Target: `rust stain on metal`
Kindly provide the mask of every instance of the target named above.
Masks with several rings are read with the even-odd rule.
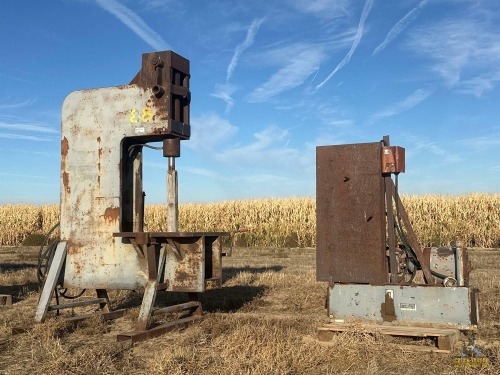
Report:
[[[164,127],[160,127],[162,128],[153,128],[151,132],[153,133],[151,134],[163,134],[168,132],[168,128]]]
[[[67,138],[63,137],[61,141],[61,163],[62,177],[62,181],[64,190],[68,195],[71,191],[69,183],[69,174],[66,170],[66,158],[68,153],[69,147],[69,143]]]
[[[69,173],[65,172],[62,173],[63,185],[64,189],[67,194],[70,194],[71,191],[69,183]]]
[[[103,216],[104,217],[106,221],[115,221],[119,219],[120,213],[120,207],[112,207],[114,206],[106,208],[106,209]]]
[[[61,154],[63,157],[63,158],[67,155],[69,148],[68,139],[65,137],[64,137],[61,142]]]
[[[386,238],[384,179],[380,169],[380,142],[360,144],[317,147],[316,172],[317,226],[317,280],[347,283],[353,282],[377,285],[383,284],[387,281]]]
[[[183,283],[190,283],[193,279],[196,280],[197,270],[200,268],[202,259],[202,254],[199,250],[199,246],[198,241],[194,243],[188,245],[184,244],[180,246],[182,254],[190,254],[185,257],[183,261],[179,262],[175,274],[176,281]]]
[[[388,322],[392,322],[396,320],[395,310],[394,303],[394,299],[392,298],[391,297],[389,293],[385,293],[385,302],[381,304],[381,310],[380,310],[383,321]]]
[[[446,248],[442,247],[437,249],[437,253],[438,257],[442,257],[445,258],[455,254],[451,248]]]
[[[101,186],[101,167],[102,151],[102,147],[100,147],[98,149],[98,173],[97,178],[98,188],[100,192]],[[100,146],[101,142],[101,138],[99,135],[97,138],[97,141],[99,145]]]
[[[180,282],[186,281],[190,279],[192,275],[188,272],[187,271],[180,268],[176,270],[176,280]]]

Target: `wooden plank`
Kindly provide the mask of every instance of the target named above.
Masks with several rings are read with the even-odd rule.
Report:
[[[0,305],[12,305],[13,303],[12,295],[2,294],[0,294]]]
[[[427,346],[412,345],[408,345],[390,344],[393,345],[397,345],[397,347],[403,350],[414,351],[424,352],[431,353],[450,353],[451,351],[452,350],[448,350],[440,349],[435,347]]]
[[[440,328],[424,327],[402,326],[393,326],[371,325],[362,325],[330,324],[326,324],[318,329],[322,330],[339,331],[341,332],[355,328],[359,328],[376,331],[393,335],[401,335],[403,336],[408,335],[425,337],[430,336],[445,336],[455,334],[460,331],[458,329]]]
[[[318,329],[318,341],[331,341],[333,338],[333,332],[344,332],[357,329],[363,329],[371,333],[377,333],[385,335],[396,336],[416,337],[423,338],[430,337],[437,338],[437,347],[419,346],[414,345],[400,346],[413,350],[418,350],[430,352],[435,352],[450,353],[454,348],[459,338],[459,330],[457,329],[422,327],[396,326],[368,325],[330,324],[326,324]]]
[[[444,336],[439,336],[437,340],[437,346],[439,349],[451,351],[453,350],[458,340],[459,336],[458,330],[455,334],[452,334]]]

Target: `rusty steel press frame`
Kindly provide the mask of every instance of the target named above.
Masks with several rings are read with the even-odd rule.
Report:
[[[405,151],[403,147],[390,146],[389,137],[385,136],[381,142],[317,147],[317,207],[317,281],[328,281],[328,315],[334,320],[344,321],[357,320],[385,323],[428,323],[454,326],[465,329],[473,328],[479,322],[478,307],[478,289],[470,288],[468,283],[470,267],[467,252],[458,239],[452,248],[421,248],[398,193],[397,175],[405,171]],[[391,176],[396,176],[396,184]]]
[[[145,289],[135,331],[119,335],[118,339],[142,340],[162,334],[176,325],[194,320],[203,313],[197,294],[222,286],[221,237],[229,234],[222,232],[180,232],[178,226],[178,181],[174,158],[180,157],[180,141],[190,139],[190,69],[188,60],[171,51],[142,54],[142,67],[129,85],[72,92],[65,100],[62,109],[61,152],[61,168],[60,239],[47,272],[34,320],[43,322],[49,311],[98,304],[104,319],[111,319],[123,315],[123,310],[112,310],[107,289]],[[168,158],[167,181],[167,213],[166,232],[144,232],[144,199],[142,176],[142,150],[151,142],[162,142],[163,156]],[[66,303],[59,303],[58,287],[66,288],[95,289],[97,299],[81,299]],[[187,292],[190,301],[179,305],[155,308],[156,294],[160,291]],[[151,318],[154,314],[184,311],[191,311],[191,316],[151,328]],[[56,303],[50,304],[55,295]]]

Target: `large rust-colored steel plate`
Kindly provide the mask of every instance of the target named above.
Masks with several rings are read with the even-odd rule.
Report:
[[[385,247],[385,203],[384,182],[381,170],[381,143],[371,143],[317,147],[316,213],[317,217],[317,280],[344,283],[358,283],[381,284],[387,282],[387,263]]]

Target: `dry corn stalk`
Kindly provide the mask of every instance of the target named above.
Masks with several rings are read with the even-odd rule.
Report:
[[[243,228],[249,230],[237,236],[238,245],[250,246],[297,247],[315,246],[315,236],[316,220],[314,198],[274,198],[219,202],[215,203],[181,204],[179,212],[179,225],[181,230],[190,231],[223,231],[234,232]],[[500,247],[500,194],[469,194],[460,196],[451,196],[439,195],[403,196],[402,200],[409,215],[416,233],[421,243],[427,245],[448,245],[459,233],[467,246],[488,247]],[[59,209],[57,205],[0,205],[0,245],[17,245],[30,233],[46,233],[59,219]],[[166,208],[162,205],[146,206],[145,219],[145,231],[166,231]]]

